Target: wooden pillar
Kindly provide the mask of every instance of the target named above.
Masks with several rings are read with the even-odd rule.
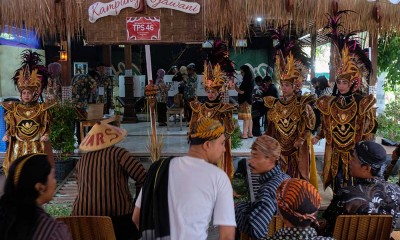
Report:
[[[316,40],[317,38],[317,34],[315,24],[314,24],[312,28],[310,36],[311,36],[311,74],[310,72],[311,79],[315,77],[315,72],[316,54],[316,50],[317,44]]]
[[[135,110],[134,85],[133,77],[132,62],[132,54],[131,45],[125,45],[124,49],[125,63],[125,96],[124,103],[125,101],[124,114],[124,122],[131,122],[135,123],[138,121]]]
[[[66,50],[67,54],[67,61],[60,61],[61,67],[61,82],[62,86],[71,86],[72,76],[72,63],[71,58],[72,60],[71,47],[71,40],[69,35],[68,33],[66,41],[61,41],[61,43],[62,49]]]
[[[330,55],[330,63],[329,61],[330,70],[329,74],[330,74],[329,82],[335,82],[336,75],[336,71],[335,60],[337,57],[341,58],[339,57],[341,56],[336,56],[336,55],[341,53],[337,53],[335,44],[332,40],[331,42]],[[332,7],[331,11],[334,16],[338,11],[339,9],[338,3],[339,5],[339,0],[332,0]]]
[[[112,66],[111,55],[111,46],[109,45],[103,45],[102,48],[102,61],[104,65],[104,67],[110,67]]]
[[[376,33],[369,35],[369,45],[371,49],[371,57],[372,69],[372,73],[370,77],[369,85],[371,86],[375,86],[377,82],[377,69],[378,59],[377,61],[378,55],[378,34]]]
[[[335,52],[336,47],[334,43],[332,42],[331,41],[330,56],[329,69],[329,73],[330,77],[329,78],[329,82],[335,82],[336,74],[335,60],[336,57],[340,57],[338,56],[336,56],[336,50]]]

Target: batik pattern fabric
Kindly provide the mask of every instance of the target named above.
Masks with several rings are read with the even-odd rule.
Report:
[[[25,104],[17,102],[5,102],[1,104],[6,109],[5,118],[4,116],[7,126],[6,131],[6,135],[10,136],[9,145],[7,149],[3,164],[3,169],[7,175],[10,166],[14,160],[21,156],[31,153],[45,153],[46,143],[41,141],[40,138],[45,135],[50,136],[50,130],[49,126],[50,122],[50,116],[47,110],[55,104],[39,103],[33,103]]]
[[[282,168],[283,172],[294,178],[300,178],[309,181],[310,179],[310,156],[312,145],[308,140],[312,130],[315,125],[315,115],[311,106],[310,103],[314,101],[314,97],[311,95],[304,95],[302,96],[296,96],[286,101],[282,98],[278,99],[270,96],[264,98],[264,105],[269,109],[267,114],[268,126],[266,134],[276,139],[281,144],[282,150],[281,157],[279,160],[279,164]],[[294,143],[299,140],[303,141],[303,143],[297,150],[294,146]]]
[[[169,86],[163,82],[159,82],[157,86],[158,86],[157,98],[157,102],[162,103],[168,103],[168,92],[170,88],[170,86]]]
[[[345,98],[342,96],[323,96],[317,100],[316,105],[321,113],[321,129],[317,135],[318,139],[325,138],[326,142],[324,158],[323,183],[325,188],[331,186],[334,191],[339,187],[345,187],[351,183],[351,179],[348,168],[350,157],[350,150],[354,148],[355,144],[360,141],[373,139],[377,126],[375,114],[373,107],[376,101],[373,95],[363,96],[356,93]]]
[[[196,93],[198,81],[197,75],[195,74],[190,76],[189,76],[184,85],[184,99],[186,100],[190,100],[195,98],[196,97]]]
[[[260,187],[256,194],[254,202],[240,202],[235,205],[235,213],[238,230],[250,236],[254,239],[258,239],[265,238],[268,233],[268,226],[274,216],[277,212],[277,204],[276,191],[279,185],[286,179],[291,178],[282,172],[279,166],[277,166],[260,176],[258,180]]]
[[[96,82],[91,76],[83,74],[80,74],[75,76],[72,80],[72,101],[76,106],[77,108],[82,109],[86,111],[88,102],[92,99],[92,102],[96,100],[95,97],[95,89],[97,88],[97,84]]]
[[[328,224],[327,231],[328,235],[332,233],[334,228],[337,216],[350,214],[371,215],[373,214],[378,215],[393,215],[393,227],[395,226],[397,221],[400,216],[400,188],[398,185],[387,182],[381,178],[375,178],[373,179],[357,179],[354,186],[349,186],[345,188],[338,190],[331,203],[326,210],[323,215]]]
[[[291,227],[287,227],[285,228],[279,229],[272,237],[266,238],[269,240],[288,240],[297,239],[318,240],[334,240],[334,238],[328,237],[318,236],[316,231],[314,228],[310,227],[302,228]]]
[[[217,103],[202,103],[198,101],[191,102],[191,107],[193,112],[189,128],[189,133],[193,131],[191,130],[196,126],[196,122],[203,118],[209,118],[217,120],[225,127],[225,133],[229,136],[234,132],[235,128],[235,124],[233,118],[233,111],[235,108],[233,105],[221,102]],[[218,166],[226,172],[231,181],[232,180],[234,172],[233,160],[231,148],[231,138],[225,140],[225,148],[226,150],[223,157],[221,161],[218,162]]]

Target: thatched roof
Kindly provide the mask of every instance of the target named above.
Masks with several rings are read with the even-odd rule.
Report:
[[[205,26],[212,33],[225,35],[229,33],[234,38],[243,38],[248,32],[249,22],[255,21],[256,16],[268,21],[273,20],[273,24],[286,24],[290,21],[303,30],[308,29],[313,25],[318,29],[322,28],[326,23],[326,13],[331,13],[334,0],[185,0],[188,1],[203,2],[205,6]],[[55,36],[58,32],[63,38],[68,31],[72,36],[82,34],[88,21],[86,6],[98,0],[0,0],[0,26],[11,25],[19,27],[24,26],[29,29],[35,28],[39,36],[44,37]],[[349,9],[358,13],[352,14],[344,21],[348,27],[354,30],[364,30],[374,33],[382,34],[395,31],[400,31],[400,4],[394,5],[387,0],[378,0],[374,3],[369,0],[338,0],[339,9]],[[379,23],[376,19],[377,8],[381,19]],[[289,3],[293,3],[291,10]],[[101,0],[101,2],[109,2],[106,0]]]

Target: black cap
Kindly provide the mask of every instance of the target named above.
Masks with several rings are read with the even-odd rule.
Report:
[[[386,162],[386,158],[387,154],[385,149],[380,144],[370,141],[363,141],[356,143],[355,148],[357,154],[359,158],[362,162],[367,164],[369,165],[373,168],[380,168]]]

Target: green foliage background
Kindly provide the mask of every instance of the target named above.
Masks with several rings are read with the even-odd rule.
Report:
[[[58,103],[50,109],[51,116],[52,118],[50,126],[50,141],[53,149],[57,151],[56,159],[61,160],[67,157],[67,153],[72,153],[75,149],[75,131],[75,121],[77,118],[77,114],[75,106],[69,102],[65,102],[63,103]]]
[[[395,35],[391,35],[380,37],[378,41],[378,69],[379,73],[387,72],[386,80],[384,86],[385,91],[389,91],[396,92],[400,90],[400,35],[396,34]]]
[[[398,96],[394,101],[386,105],[384,113],[379,115],[377,118],[378,124],[378,129],[377,134],[385,138],[399,142],[400,142],[400,99]]]

